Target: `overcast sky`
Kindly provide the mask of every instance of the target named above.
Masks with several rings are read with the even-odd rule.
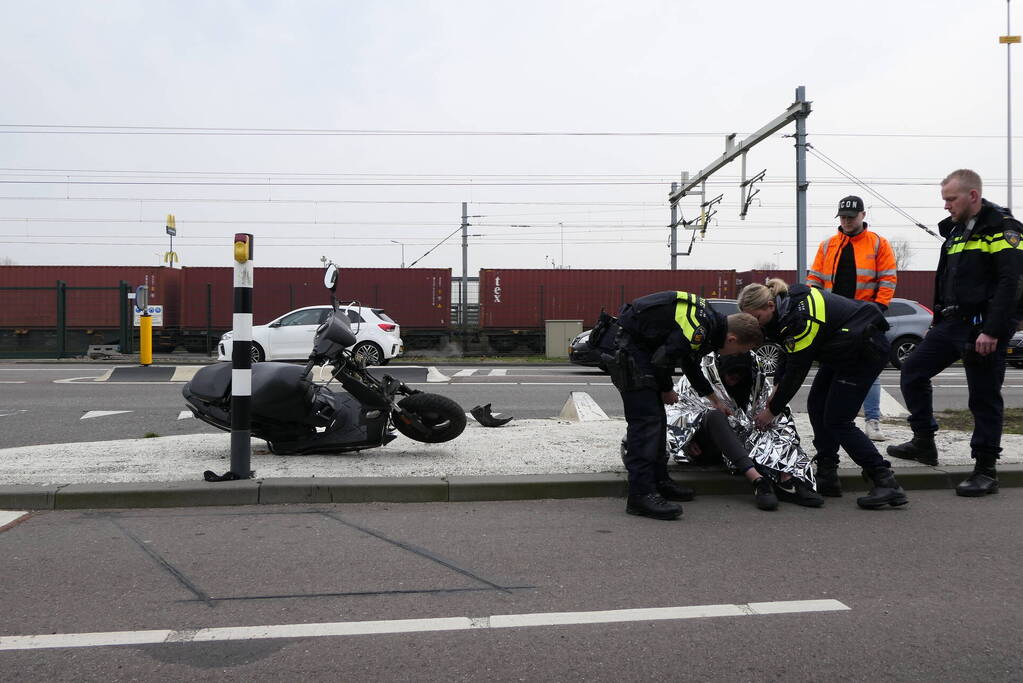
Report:
[[[984,177],[986,198],[1006,202],[1006,47],[997,41],[1007,31],[1004,0],[900,2],[571,2],[558,0],[499,2],[187,2],[2,2],[0,18],[0,257],[18,264],[157,265],[169,247],[163,218],[177,216],[174,250],[184,266],[230,265],[233,233],[254,233],[257,266],[317,266],[322,254],[346,266],[395,267],[412,263],[459,228],[463,200],[471,217],[469,268],[668,268],[667,192],[682,171],[698,172],[723,152],[725,133],[750,134],[783,112],[803,84],[814,108],[806,123],[812,146],[910,215],[908,219],[810,153],[809,252],[835,229],[836,202],[850,192],[864,197],[871,225],[890,239],[911,242],[913,269],[931,269],[939,243],[911,223],[934,224],[944,216],[937,182],[952,169],[970,166]],[[748,153],[749,174],[766,169],[766,180],[745,221],[739,221],[738,162],[725,168],[708,184],[708,195],[725,195],[717,213],[679,268],[747,269],[764,262],[795,268],[795,156],[790,126]],[[455,234],[416,265],[461,270],[460,237]],[[684,218],[699,214],[699,199],[684,199]],[[1013,170],[1016,203],[1023,203],[1023,178]]]

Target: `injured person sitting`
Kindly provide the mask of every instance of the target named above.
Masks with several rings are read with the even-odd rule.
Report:
[[[820,507],[825,500],[816,491],[810,459],[802,449],[794,421],[786,409],[766,430],[758,430],[753,420],[771,395],[771,385],[756,353],[749,352],[724,356],[708,355],[703,358],[701,368],[715,395],[731,414],[716,409],[707,398],[701,398],[684,375],[676,386],[679,402],[667,407],[667,451],[678,463],[711,464],[723,462],[730,470],[742,474],[752,483],[757,507],[763,510],[776,510],[780,500],[808,507]]]

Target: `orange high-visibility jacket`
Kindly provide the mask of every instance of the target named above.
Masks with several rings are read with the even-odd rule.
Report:
[[[854,250],[856,269],[856,284],[855,299],[875,302],[888,306],[894,294],[897,282],[896,262],[890,242],[865,227],[857,236],[849,237],[840,230],[830,239],[821,242],[812,266],[807,275],[807,285],[831,291],[842,250],[851,242]]]

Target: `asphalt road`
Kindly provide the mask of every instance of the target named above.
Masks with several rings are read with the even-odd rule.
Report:
[[[206,432],[214,429],[188,417],[181,394],[182,381],[171,381],[173,369],[150,373],[130,373],[138,367],[121,366],[105,381],[98,381],[115,367],[108,365],[60,365],[0,363],[0,448],[40,444],[139,438],[151,433],[162,436]],[[622,417],[620,397],[603,372],[569,365],[443,366],[437,369],[451,380],[443,382],[427,382],[426,371],[392,365],[380,371],[395,374],[420,389],[448,395],[468,410],[476,405],[491,403],[494,411],[522,418],[546,418],[558,415],[571,390],[589,393],[610,417]],[[935,406],[937,410],[965,408],[968,399],[962,368],[952,368],[935,378]],[[1023,407],[1023,370],[1008,368],[1004,392],[1006,406]],[[882,377],[882,386],[900,405],[902,401],[896,370],[886,370]],[[792,403],[795,411],[805,411],[805,387]]]
[[[914,492],[907,508],[862,512],[848,496],[816,510],[787,506],[772,514],[755,510],[748,496],[712,496],[688,504],[682,521],[661,522],[625,515],[619,499],[560,500],[502,503],[318,506],[37,513],[0,534],[0,568],[6,578],[0,601],[0,679],[15,681],[92,680],[714,680],[1020,680],[1023,676],[1018,580],[1023,554],[1023,493],[1008,489],[984,499],[962,499],[943,492]],[[729,616],[695,616],[683,609],[655,615],[634,610],[726,605]],[[353,621],[354,636],[311,625]],[[764,614],[759,603],[776,601],[793,613]],[[811,612],[803,601],[830,601],[828,611]],[[408,632],[409,619],[448,620],[417,622],[424,630]],[[438,630],[453,618],[463,623],[454,630]],[[9,638],[49,635],[60,641]],[[194,642],[213,633],[224,642]],[[81,646],[26,649],[31,644]]]

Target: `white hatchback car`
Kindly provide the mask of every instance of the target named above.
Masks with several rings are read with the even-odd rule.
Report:
[[[265,325],[253,326],[252,333],[253,342],[252,361],[306,360],[311,350],[316,329],[328,316],[333,309],[329,306],[312,306],[294,310],[285,314]],[[384,365],[404,351],[399,325],[386,314],[384,309],[361,307],[342,306],[341,310],[347,314],[357,341],[350,349],[352,353],[364,356],[367,365]],[[218,346],[218,360],[231,360],[233,331],[229,331],[222,336]]]

